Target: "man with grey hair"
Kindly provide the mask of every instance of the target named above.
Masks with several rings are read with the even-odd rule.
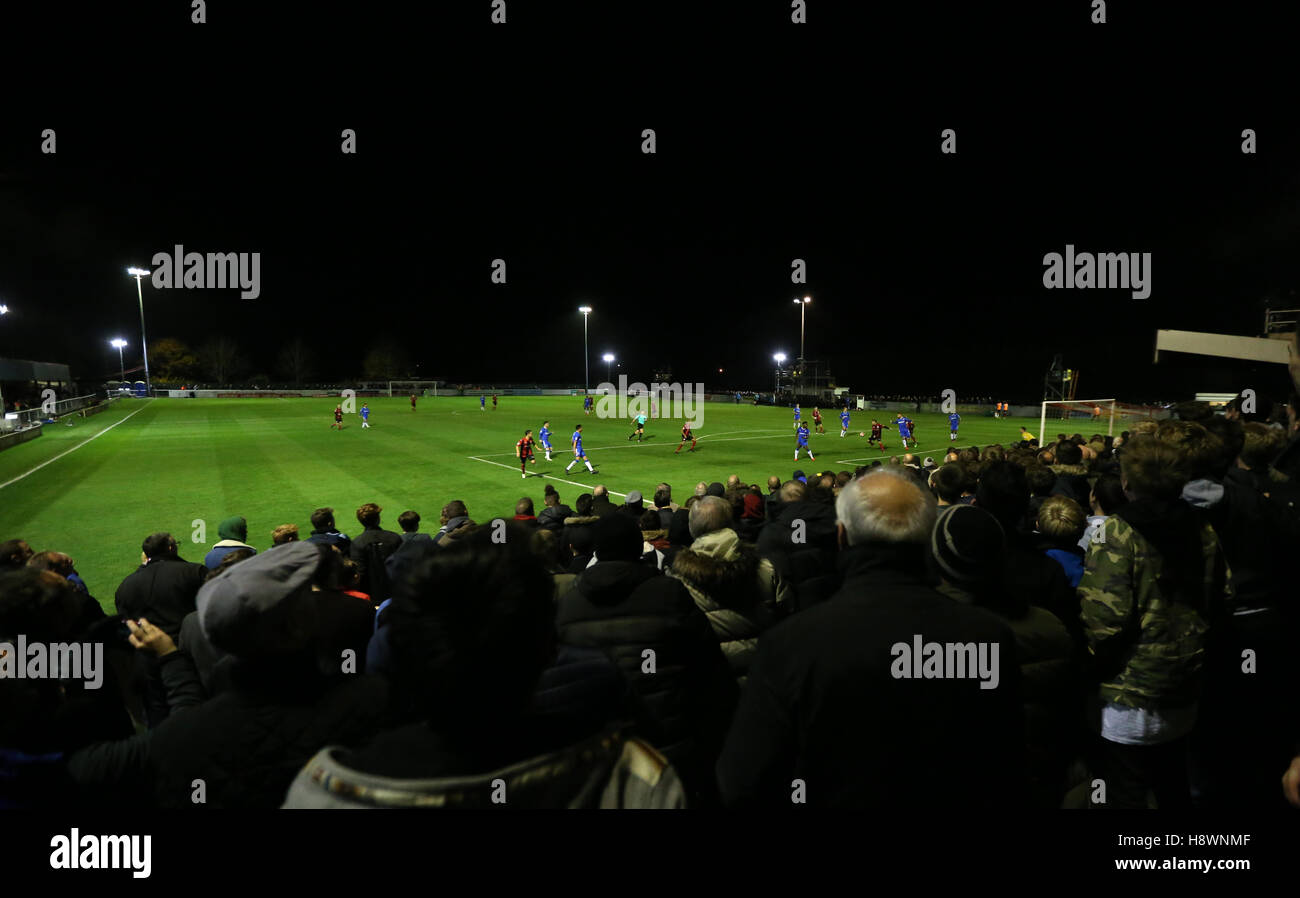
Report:
[[[793,598],[791,589],[777,574],[771,560],[760,558],[752,545],[742,542],[733,526],[732,509],[727,500],[707,495],[692,505],[689,514],[689,530],[694,542],[676,554],[666,572],[686,586],[696,604],[706,615],[739,686],[744,687],[750,662],[757,647],[760,634],[777,622],[789,609]]]
[[[791,780],[803,779],[807,805],[861,808],[1002,808],[1023,804],[1023,726],[1015,638],[1008,625],[989,611],[951,599],[929,586],[926,557],[935,515],[933,500],[907,472],[883,466],[846,485],[836,502],[843,582],[839,592],[764,633],[749,669],[749,678],[716,770],[725,806],[789,807]],[[953,746],[961,746],[963,768],[980,771],[979,783],[959,781],[940,773],[951,765]]]
[[[741,485],[741,480],[737,474],[733,474],[728,476],[725,486],[728,490],[736,488]]]
[[[706,482],[701,481],[696,486],[694,492],[694,496],[701,497],[707,495],[708,485]]]

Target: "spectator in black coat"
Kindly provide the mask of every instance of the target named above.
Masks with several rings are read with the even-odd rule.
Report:
[[[998,521],[1007,537],[1006,564],[1003,581],[1006,589],[1021,595],[1031,604],[1044,608],[1057,616],[1080,647],[1085,643],[1079,614],[1079,601],[1075,590],[1069,586],[1064,569],[1058,562],[1046,556],[1033,538],[1018,529],[1029,504],[1029,490],[1024,469],[1010,460],[991,463],[981,474],[973,504],[991,513]]]
[[[574,512],[570,507],[561,503],[559,495],[553,485],[547,484],[545,488],[544,499],[544,508],[537,516],[538,523],[544,528],[559,534],[563,531],[565,518],[573,516]]]
[[[556,624],[562,645],[603,650],[620,669],[640,702],[636,721],[641,734],[673,763],[697,801],[709,802],[713,790],[710,770],[734,708],[738,688],[708,621],[684,586],[641,561],[643,538],[636,522],[626,515],[612,515],[596,524],[596,563],[581,573],[558,600]]]
[[[175,639],[184,616],[195,609],[195,599],[206,578],[207,569],[201,564],[187,562],[179,557],[177,543],[170,533],[160,532],[149,535],[142,544],[142,564],[136,571],[126,577],[117,589],[115,598],[118,614],[130,618],[145,618]]]
[[[795,796],[810,805],[864,808],[1012,808],[1021,802],[1022,717],[1015,638],[1009,627],[990,612],[954,601],[927,585],[926,550],[935,519],[934,502],[908,473],[884,467],[846,486],[836,502],[845,583],[831,599],[792,616],[763,635],[717,770],[723,802],[730,806],[790,807]],[[921,657],[909,657],[917,640],[925,644],[978,646],[984,657],[958,676],[949,668],[943,678],[920,678]],[[935,774],[953,763],[953,752],[960,752],[963,768],[983,771],[989,779],[977,782]]]
[[[377,603],[389,597],[390,589],[384,562],[402,545],[402,537],[396,533],[382,529],[380,525],[381,507],[373,503],[368,503],[357,509],[356,516],[365,531],[353,541],[348,556],[358,564],[360,589],[373,597]]]
[[[996,518],[975,506],[958,506],[940,518],[931,535],[931,555],[940,583],[937,590],[961,602],[971,603],[992,611],[1008,623],[1016,637],[1026,729],[1026,768],[1031,806],[1042,808],[1060,808],[1068,785],[1065,772],[1083,744],[1083,685],[1081,677],[1080,652],[1063,624],[1050,611],[1030,605],[1024,596],[1004,589],[1005,536]],[[1062,496],[1048,501],[1066,501]]]
[[[592,490],[593,501],[591,513],[598,517],[603,517],[617,513],[619,507],[614,505],[610,502],[608,490],[606,486],[602,484],[597,484]]]
[[[117,793],[123,800],[166,807],[278,808],[294,775],[315,752],[329,743],[354,744],[377,727],[388,700],[384,681],[344,671],[338,652],[322,629],[312,582],[324,557],[318,546],[296,541],[243,561],[204,585],[198,599],[198,615],[204,634],[217,649],[239,659],[231,671],[231,689],[173,715],[152,731],[126,740],[92,746],[71,757],[68,769],[77,783]],[[198,678],[184,653],[175,653],[189,673],[190,692]],[[195,780],[202,780],[203,804],[197,804]]]

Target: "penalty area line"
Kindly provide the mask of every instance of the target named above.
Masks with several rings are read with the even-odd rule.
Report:
[[[549,479],[568,484],[588,489],[595,485],[569,480],[546,474],[540,474],[532,476],[539,476],[545,479]],[[505,468],[513,471],[515,467],[498,462],[492,461],[485,458],[473,456],[467,458]],[[626,497],[627,494],[611,490],[607,491],[612,495]]]

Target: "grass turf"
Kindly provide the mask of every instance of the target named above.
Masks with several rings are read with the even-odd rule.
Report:
[[[684,501],[698,481],[724,481],[730,473],[761,484],[773,473],[787,480],[796,467],[809,472],[848,469],[901,451],[892,412],[853,411],[851,435],[840,438],[838,413],[824,411],[825,434],[809,438],[817,460],[795,462],[792,409],[718,403],[704,404],[696,452],[673,454],[680,440],[680,419],[650,420],[644,443],[629,442],[630,422],[583,415],[578,397],[503,397],[499,409],[482,411],[475,397],[423,398],[413,413],[406,398],[370,399],[371,428],[362,430],[359,415],[346,415],[343,431],[331,429],[333,399],[122,400],[110,411],[66,425],[48,425],[43,437],[0,453],[0,541],[21,536],[36,549],[69,553],[94,594],[111,613],[116,586],[139,564],[139,544],[148,533],[167,529],[180,541],[182,557],[199,562],[218,538],[218,522],[236,513],[248,519],[250,544],[265,550],[276,525],[295,522],[307,536],[311,511],[332,505],[340,530],[356,535],[355,508],[371,500],[384,507],[383,526],[397,531],[397,515],[410,508],[422,514],[422,530],[436,531],[441,507],[452,498],[465,501],[475,521],[512,516],[516,500],[529,495],[540,512],[545,483],[553,483],[566,505],[599,482],[620,496],[637,489],[650,501],[657,482],[671,483],[676,501]],[[963,416],[958,447],[1016,441],[1022,424],[1037,433],[1038,420]],[[536,431],[550,418],[554,462],[539,454],[523,480],[512,449],[526,427]],[[940,456],[950,445],[946,415],[914,413],[920,456]],[[583,423],[584,446],[597,474],[579,464],[567,475],[563,469],[573,457],[568,441],[575,423]],[[860,436],[873,416],[886,425],[886,453],[870,448]],[[1076,418],[1071,433],[1092,423]]]

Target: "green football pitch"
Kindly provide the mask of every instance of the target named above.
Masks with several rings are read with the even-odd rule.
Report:
[[[698,481],[723,481],[734,472],[746,482],[765,482],[770,474],[787,480],[797,467],[809,472],[847,469],[900,451],[892,412],[853,411],[851,435],[840,438],[838,414],[824,411],[826,435],[813,434],[810,441],[817,461],[795,460],[791,409],[717,403],[703,404],[696,451],[674,454],[680,439],[681,420],[651,419],[643,443],[628,440],[629,422],[582,415],[581,397],[504,397],[497,410],[480,411],[477,397],[423,398],[413,412],[406,398],[370,399],[371,427],[363,430],[358,414],[346,415],[343,431],[331,429],[334,399],[124,400],[100,415],[47,426],[43,437],[0,453],[0,541],[21,536],[37,551],[56,550],[69,554],[96,597],[111,611],[115,588],[139,563],[141,541],[153,531],[174,533],[186,559],[199,561],[218,539],[218,522],[235,514],[248,519],[250,544],[264,550],[276,525],[295,522],[306,537],[314,508],[332,505],[340,530],[356,535],[355,508],[369,501],[383,506],[383,526],[396,531],[399,513],[410,508],[422,514],[422,530],[436,531],[441,507],[453,498],[464,501],[475,521],[511,516],[517,499],[529,495],[540,512],[545,483],[554,485],[567,505],[600,482],[618,497],[639,489],[649,502],[659,481],[670,483],[675,500],[684,501]],[[958,446],[1016,441],[1021,423],[1036,433],[1038,421],[963,416]],[[537,431],[547,418],[551,423],[554,462],[540,453],[523,480],[512,450],[526,427]],[[951,445],[945,415],[915,414],[919,456],[939,455]],[[573,457],[568,438],[577,422],[583,424],[584,446],[597,474],[580,465],[564,472]],[[860,436],[874,416],[886,424],[886,453],[868,447]]]

